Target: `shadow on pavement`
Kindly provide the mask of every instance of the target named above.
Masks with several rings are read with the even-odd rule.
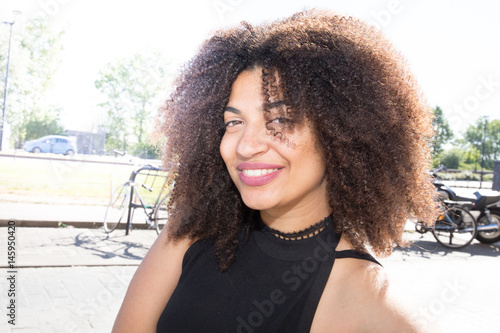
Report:
[[[156,233],[152,231],[134,231],[131,235],[127,236],[119,233],[109,235],[103,232],[102,229],[87,229],[82,231],[73,229],[73,232],[64,234],[64,236],[57,239],[57,244],[41,244],[40,246],[52,252],[65,253],[81,261],[85,261],[93,265],[104,265],[127,262],[138,264],[144,257],[152,244],[156,238]]]
[[[77,235],[75,238],[74,246],[76,246],[89,251],[94,255],[104,259],[118,257],[129,259],[142,260],[144,256],[143,253],[147,252],[149,248],[138,242],[124,241],[122,236],[118,239],[110,238],[109,234],[102,235],[101,237],[84,232]]]
[[[431,259],[433,257],[439,256],[444,257],[451,256],[472,257],[477,256],[492,257],[496,257],[500,256],[500,242],[492,244],[483,244],[475,240],[472,243],[465,247],[460,249],[453,249],[445,247],[433,240],[423,238],[412,240],[408,248],[398,248],[394,250],[394,253],[399,253],[410,256],[418,256]]]

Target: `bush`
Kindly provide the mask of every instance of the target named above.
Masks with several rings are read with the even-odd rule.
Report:
[[[463,152],[459,150],[455,149],[451,149],[451,150],[445,152],[443,155],[441,163],[442,164],[447,168],[450,169],[458,169],[461,161],[462,161],[463,157]]]
[[[25,139],[26,141],[40,138],[47,135],[65,135],[66,131],[64,129],[59,123],[57,118],[43,117],[45,118],[39,119],[35,118],[30,120],[24,125],[25,135]]]
[[[154,145],[150,143],[138,143],[134,148],[134,155],[136,156],[140,156],[141,158],[150,159],[159,159],[160,157],[160,152],[158,146]]]
[[[481,173],[475,173],[472,171],[466,170],[462,170],[464,171],[456,172],[441,172],[437,173],[438,177],[444,180],[455,180],[476,181],[480,181],[481,177]],[[485,174],[483,177],[483,181],[492,181],[493,179],[493,174]]]

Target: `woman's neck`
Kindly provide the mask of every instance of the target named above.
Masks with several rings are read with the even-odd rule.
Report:
[[[315,208],[305,207],[301,210],[298,206],[294,209],[283,212],[272,210],[260,211],[260,215],[261,219],[265,225],[273,229],[286,233],[301,231],[321,221],[331,214],[331,208],[327,205],[317,204]]]
[[[328,225],[332,223],[332,219],[331,215],[324,219],[304,229],[299,231],[289,232],[282,232],[278,230],[265,226],[262,229],[263,231],[281,239],[289,241],[295,241],[302,240],[313,237],[318,234],[325,229]]]

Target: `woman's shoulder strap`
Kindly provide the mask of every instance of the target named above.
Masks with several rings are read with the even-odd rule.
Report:
[[[336,251],[336,259],[349,258],[359,259],[366,260],[373,262],[381,266],[382,266],[373,256],[368,253],[360,252],[356,250],[350,249],[346,250]]]

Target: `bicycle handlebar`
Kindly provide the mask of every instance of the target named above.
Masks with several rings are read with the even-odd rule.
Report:
[[[168,171],[168,169],[160,167],[156,167],[151,165],[145,165],[134,171],[136,173],[138,173],[143,170],[156,171]]]
[[[157,167],[150,165],[145,165],[136,170],[133,171],[130,176],[129,181],[135,181],[136,176],[142,171],[146,170],[149,171],[168,171],[169,169],[158,167]]]

